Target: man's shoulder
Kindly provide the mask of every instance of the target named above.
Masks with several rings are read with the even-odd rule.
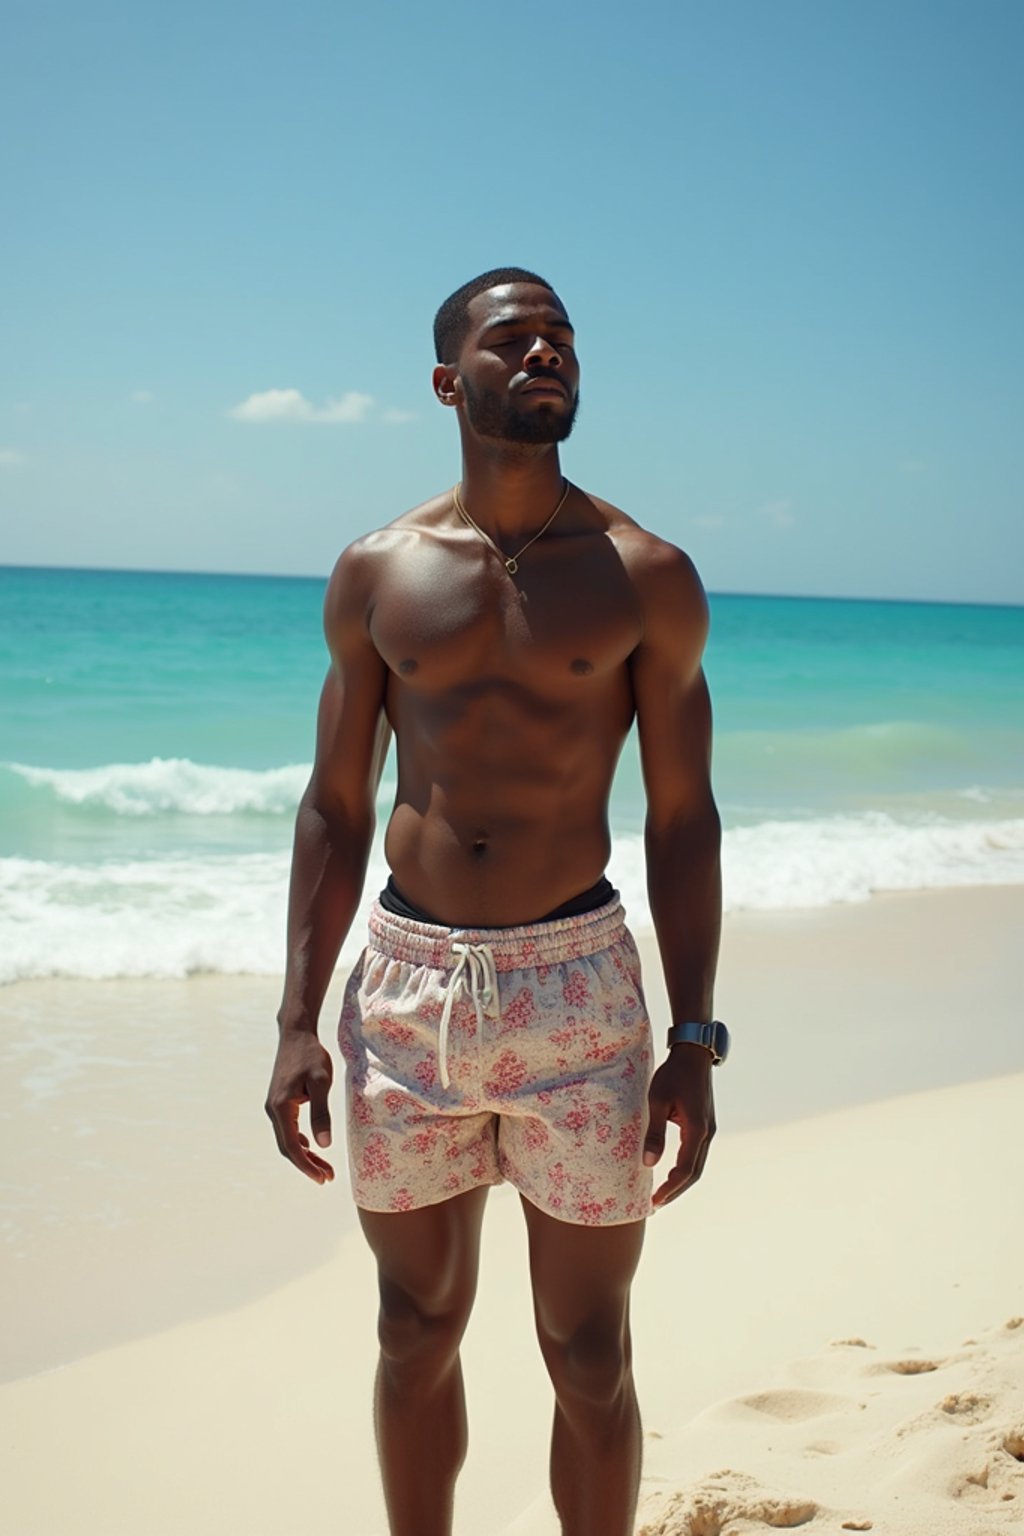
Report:
[[[410,549],[423,538],[435,537],[444,524],[451,507],[451,491],[440,494],[401,514],[387,524],[363,534],[343,549],[335,565],[331,581],[348,585],[368,582],[398,555]]]
[[[702,647],[708,628],[708,605],[701,579],[692,560],[684,549],[647,528],[621,509],[597,497],[590,499],[605,523],[606,531],[629,578],[638,603],[645,641],[676,648],[682,636],[687,636],[698,650]]]
[[[631,577],[645,588],[666,588],[681,592],[703,593],[700,579],[691,557],[679,546],[644,526],[620,508],[596,496],[590,496],[590,500],[605,522],[607,533]]]
[[[363,534],[343,549],[336,562],[328,582],[324,608],[324,624],[329,637],[340,634],[348,627],[352,632],[366,630],[381,590],[382,579],[401,568],[404,558],[412,558],[419,540],[436,535],[442,524],[446,505],[450,507],[450,493],[437,496],[402,514],[387,525]]]

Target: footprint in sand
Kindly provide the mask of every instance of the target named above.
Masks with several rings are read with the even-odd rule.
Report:
[[[687,1489],[669,1496],[662,1507],[637,1531],[637,1536],[721,1536],[738,1521],[757,1521],[771,1529],[793,1529],[814,1519],[819,1507],[813,1501],[794,1499],[769,1493],[750,1476],[726,1469]]]
[[[970,1470],[960,1472],[948,1486],[949,1493],[955,1500],[984,1505],[1014,1502],[1022,1489],[1021,1473],[1016,1463],[1024,1462],[1024,1426],[1018,1426],[1003,1435],[987,1436],[987,1451],[978,1448],[979,1459]]]
[[[947,1362],[941,1359],[916,1358],[910,1357],[902,1360],[887,1362],[872,1369],[878,1372],[888,1372],[901,1375],[915,1375],[933,1372],[943,1367]]]
[[[1004,1457],[997,1457],[977,1465],[973,1471],[955,1478],[949,1486],[949,1492],[954,1499],[965,1503],[991,1506],[1016,1501],[1016,1490],[1011,1484],[1019,1484],[1017,1476],[1007,1471],[1008,1465]]]
[[[961,1392],[947,1395],[938,1406],[942,1412],[957,1419],[961,1424],[976,1424],[982,1422],[990,1413],[992,1406],[991,1399],[971,1392]]]
[[[849,1400],[840,1396],[798,1388],[790,1388],[764,1392],[735,1399],[738,1404],[775,1419],[794,1422],[844,1410],[850,1406]]]
[[[960,1499],[975,1498],[988,1491],[991,1466],[986,1462],[974,1471],[954,1480],[950,1490],[953,1496]]]

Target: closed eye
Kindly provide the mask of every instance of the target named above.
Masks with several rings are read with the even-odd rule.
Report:
[[[526,337],[526,333],[503,337],[499,339],[488,338],[484,344],[495,350],[501,350],[511,346],[520,346]],[[573,340],[565,339],[560,340],[551,336],[545,337],[551,345],[561,350],[575,351]]]

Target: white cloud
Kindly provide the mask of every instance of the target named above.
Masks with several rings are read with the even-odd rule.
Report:
[[[329,399],[324,407],[314,412],[314,420],[327,422],[354,423],[364,420],[374,404],[373,397],[354,391],[349,391],[337,399]]]
[[[134,403],[147,404],[153,400],[153,395],[151,391],[144,389],[137,389],[132,391],[130,397]]]
[[[761,505],[758,509],[758,515],[770,522],[778,528],[792,528],[797,520],[792,510],[792,503],[786,499],[775,499]]]
[[[19,450],[11,448],[0,448],[0,467],[18,467],[27,464],[28,460],[27,455]]]
[[[401,424],[416,420],[416,413],[396,408],[389,408],[383,412],[383,420],[388,423],[393,424]]]
[[[329,398],[323,406],[316,407],[295,388],[268,390],[254,393],[241,403],[229,409],[227,414],[237,420],[251,422],[283,421],[352,424],[365,420],[375,403],[371,396],[350,390],[338,398]]]

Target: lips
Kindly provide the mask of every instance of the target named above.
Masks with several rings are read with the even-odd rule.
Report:
[[[520,393],[547,393],[556,394],[563,398],[568,398],[568,392],[563,384],[554,378],[546,377],[533,380],[520,388]]]

